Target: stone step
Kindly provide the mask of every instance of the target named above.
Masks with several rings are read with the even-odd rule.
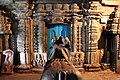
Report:
[[[22,73],[31,73],[31,65],[28,65],[23,64],[15,66],[15,72]]]
[[[84,64],[85,71],[100,71],[102,69],[100,67],[102,66],[99,64]]]
[[[110,69],[110,63],[101,63],[101,69],[104,70]]]
[[[32,72],[37,73],[42,73],[44,69],[45,68],[40,67],[42,68],[35,67],[37,68],[32,68],[32,70],[31,68]]]

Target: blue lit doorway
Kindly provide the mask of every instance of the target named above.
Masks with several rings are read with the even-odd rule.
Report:
[[[52,49],[51,47],[53,46],[52,40],[55,39],[56,36],[59,36],[68,37],[69,33],[69,29],[67,24],[51,24],[48,28],[48,58]]]

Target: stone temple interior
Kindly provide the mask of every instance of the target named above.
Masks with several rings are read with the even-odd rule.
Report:
[[[68,37],[70,41],[71,49],[68,54],[70,54],[69,59],[73,64],[76,68],[84,68],[85,70],[96,69],[96,70],[109,68],[113,71],[120,72],[120,1],[118,0],[1,0],[0,3],[0,73],[18,71],[22,70],[23,71],[27,68],[31,69],[35,67],[36,68],[40,68],[44,66],[47,61],[50,54],[51,48],[49,47],[53,46],[52,41],[53,40],[54,40],[56,36],[59,36]],[[4,70],[4,69],[7,64],[7,70]]]

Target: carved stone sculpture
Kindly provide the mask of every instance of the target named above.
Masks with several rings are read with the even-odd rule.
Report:
[[[13,73],[13,58],[14,52],[12,50],[8,49],[4,51],[3,50],[3,55],[5,55],[5,58],[3,67],[3,71],[1,72],[6,73]]]

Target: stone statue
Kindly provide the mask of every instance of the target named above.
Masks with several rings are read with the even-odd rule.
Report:
[[[3,51],[3,55],[5,55],[5,59],[3,65],[4,63],[3,68],[4,71],[1,72],[9,73],[13,73],[13,58],[14,52],[12,50],[8,49]]]
[[[66,39],[65,41],[64,37],[60,36],[61,37],[56,37],[55,42],[54,40],[53,50],[51,55],[48,60],[48,61],[44,67],[44,70],[42,75],[40,79],[41,80],[82,80],[80,72],[75,69],[75,68],[69,60],[68,57],[69,59],[68,54],[69,54],[67,50],[69,49],[67,45],[67,47],[65,46],[66,44]]]

